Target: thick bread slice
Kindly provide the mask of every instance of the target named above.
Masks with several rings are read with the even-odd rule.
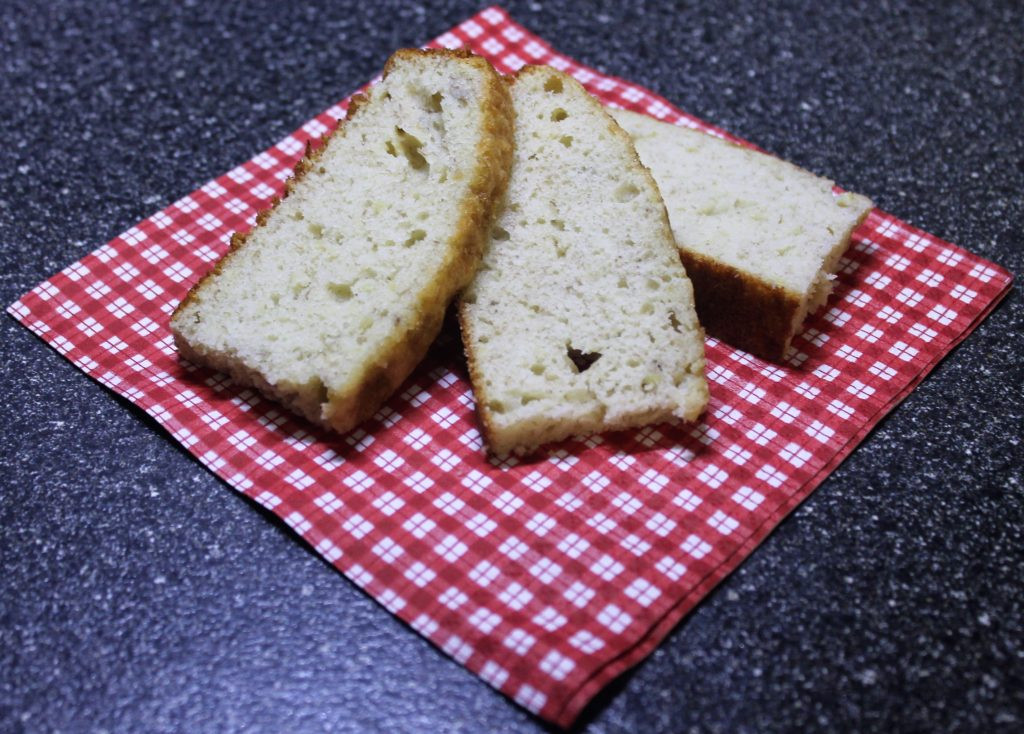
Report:
[[[548,68],[529,67],[519,72],[511,88],[516,112],[515,154],[505,210],[498,220],[480,272],[461,298],[460,321],[480,418],[489,447],[495,454],[524,453],[542,444],[575,435],[634,427],[675,417],[695,420],[707,403],[703,333],[697,321],[690,284],[681,265],[658,190],[647,169],[641,165],[627,135],[574,79]]]
[[[347,119],[323,146],[300,162],[282,200],[258,217],[256,227],[246,235],[234,235],[228,255],[190,291],[170,320],[179,352],[189,360],[228,372],[239,383],[254,386],[314,422],[343,433],[374,413],[421,359],[440,328],[447,304],[476,272],[495,204],[504,193],[511,158],[514,117],[507,87],[488,62],[467,52],[399,50],[388,62],[382,81],[367,94],[353,99]]]
[[[657,121],[633,112],[614,110],[612,115],[633,138],[642,161],[649,166],[661,189],[684,264],[693,283],[700,320],[709,333],[735,346],[770,360],[782,360],[806,316],[827,301],[838,264],[852,233],[874,206],[869,199],[851,192],[837,196],[832,193],[833,182],[770,155],[744,148],[705,133]]]

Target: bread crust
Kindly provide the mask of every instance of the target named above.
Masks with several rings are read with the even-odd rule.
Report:
[[[414,310],[414,316],[396,327],[373,359],[341,390],[326,389],[318,379],[303,385],[271,384],[257,371],[226,356],[196,351],[174,327],[174,321],[188,304],[201,298],[202,286],[218,275],[237,251],[244,247],[251,232],[233,234],[229,250],[210,272],[193,286],[172,315],[171,324],[179,353],[187,359],[228,372],[236,382],[254,387],[312,421],[343,434],[374,414],[422,359],[441,328],[447,306],[457,293],[469,283],[478,268],[497,202],[504,196],[513,152],[514,110],[507,87],[488,61],[463,49],[402,49],[394,53],[385,65],[384,78],[401,60],[413,60],[418,57],[445,56],[466,61],[486,72],[486,88],[479,102],[484,126],[476,151],[476,164],[469,179],[469,188],[453,235],[449,239],[441,267],[422,291]],[[370,100],[372,93],[354,95],[346,117],[316,150],[308,146],[282,196],[257,216],[255,227],[261,227],[316,162],[336,136],[345,136],[346,126]]]
[[[802,309],[803,296],[769,284],[729,265],[692,251],[680,248],[681,260],[694,287],[695,303],[699,320],[709,334],[767,360],[781,361],[792,339],[793,324]]]
[[[794,337],[811,311],[827,301],[831,288],[822,293],[811,292],[800,294],[769,283],[727,264],[693,251],[680,244],[680,258],[693,285],[698,318],[708,334],[768,361],[783,362]],[[831,276],[841,256],[848,248],[853,233],[871,211],[869,206],[846,232],[821,271]]]

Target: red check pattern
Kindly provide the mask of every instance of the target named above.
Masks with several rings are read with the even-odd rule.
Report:
[[[565,442],[534,462],[488,461],[482,446],[457,342],[450,334],[441,339],[426,362],[372,420],[343,438],[322,433],[224,377],[178,361],[167,318],[190,285],[226,250],[231,232],[247,228],[280,190],[308,142],[322,137],[345,115],[342,101],[271,148],[142,222],[32,290],[8,311],[89,375],[145,410],[210,470],[277,515],[348,578],[464,666],[532,712],[567,726],[605,683],[642,659],[697,602],[765,537],[1007,292],[1011,276],[1004,270],[876,209],[857,233],[840,270],[836,293],[796,340],[784,366],[770,365],[712,339],[707,344],[712,401],[699,425],[666,424],[628,433]],[[529,64],[548,64],[571,74],[603,101],[723,135],[640,87],[599,73],[561,55],[495,7],[484,11],[438,38],[433,45],[470,48],[507,73]]]

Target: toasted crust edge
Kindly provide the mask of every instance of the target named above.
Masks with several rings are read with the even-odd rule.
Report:
[[[269,207],[258,214],[253,231],[233,234],[228,252],[188,292],[171,316],[171,327],[179,353],[191,361],[227,371],[237,383],[251,386],[322,426],[343,434],[371,416],[420,362],[441,329],[447,305],[472,278],[480,262],[497,202],[503,197],[508,180],[514,141],[514,110],[507,86],[488,61],[464,49],[399,49],[387,61],[383,74],[385,78],[399,60],[425,56],[446,56],[470,62],[487,73],[487,86],[480,104],[484,121],[483,135],[477,145],[476,161],[466,198],[440,270],[423,291],[415,307],[415,317],[391,336],[371,363],[342,391],[327,391],[326,400],[317,414],[307,393],[312,389],[322,393],[323,387],[309,386],[271,385],[258,371],[229,359],[196,351],[174,326],[175,320],[186,306],[199,297],[204,284],[216,277],[257,227],[263,226],[282,200],[309,171],[336,135],[344,135],[345,126],[371,99],[363,92],[352,97],[346,117],[316,150],[309,146],[280,198],[275,198]]]
[[[810,302],[815,292],[796,293],[753,276],[732,266],[688,249],[680,243],[680,256],[693,284],[698,317],[708,334],[744,351],[766,360],[778,363],[783,361],[795,335],[799,332],[810,311],[827,302],[832,288],[817,296],[818,303]],[[834,274],[841,256],[849,247],[853,233],[870,213],[872,207],[868,206],[844,234],[822,271],[826,275]]]
[[[472,346],[475,339],[467,314],[466,304],[459,298],[457,313],[468,370],[476,401],[476,411],[485,443],[492,455],[500,457],[509,455],[528,456],[544,445],[568,438],[622,430],[655,423],[677,417],[690,421],[696,420],[704,411],[710,398],[710,394],[705,380],[702,399],[684,414],[669,411],[653,416],[637,425],[627,422],[604,424],[599,429],[581,432],[568,426],[563,434],[527,444],[518,443],[505,437],[494,425],[490,410],[487,406],[488,399],[475,351]],[[650,182],[658,194],[661,201],[661,220],[669,241],[675,243],[666,207],[654,178],[648,167],[643,164],[629,135],[597,100],[572,76],[546,66],[526,65],[515,74],[504,78],[510,87],[522,76],[535,73],[541,73],[558,75],[566,82],[577,86],[605,113],[610,129],[627,143],[635,165]],[[700,364],[701,374],[706,373],[706,352],[702,349]],[[705,332],[699,323],[702,340]]]
[[[793,323],[801,308],[802,296],[771,285],[731,266],[688,250],[680,249],[680,257],[694,286],[696,308],[699,318],[707,333],[732,345],[766,359],[776,361],[781,360],[792,338],[794,330]]]

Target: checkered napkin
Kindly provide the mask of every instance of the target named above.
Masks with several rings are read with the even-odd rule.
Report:
[[[755,547],[1009,290],[1007,271],[876,210],[856,232],[829,305],[810,320],[782,366],[766,363],[710,338],[707,345],[711,401],[704,419],[696,425],[664,424],[632,432],[564,442],[537,460],[488,461],[481,440],[456,336],[443,337],[423,365],[373,419],[344,437],[325,434],[221,375],[178,361],[167,319],[188,288],[226,250],[231,232],[246,229],[279,192],[309,140],[321,138],[345,115],[342,101],[271,148],[142,222],[32,290],[8,308],[10,313],[90,376],[143,409],[215,474],[280,517],[321,555],[390,611],[494,687],[545,719],[567,726],[604,684],[645,657],[683,616]],[[495,7],[484,11],[438,38],[433,45],[470,48],[507,73],[529,64],[547,64],[572,74],[601,100],[677,123],[712,130],[641,87],[597,73],[561,55]]]

